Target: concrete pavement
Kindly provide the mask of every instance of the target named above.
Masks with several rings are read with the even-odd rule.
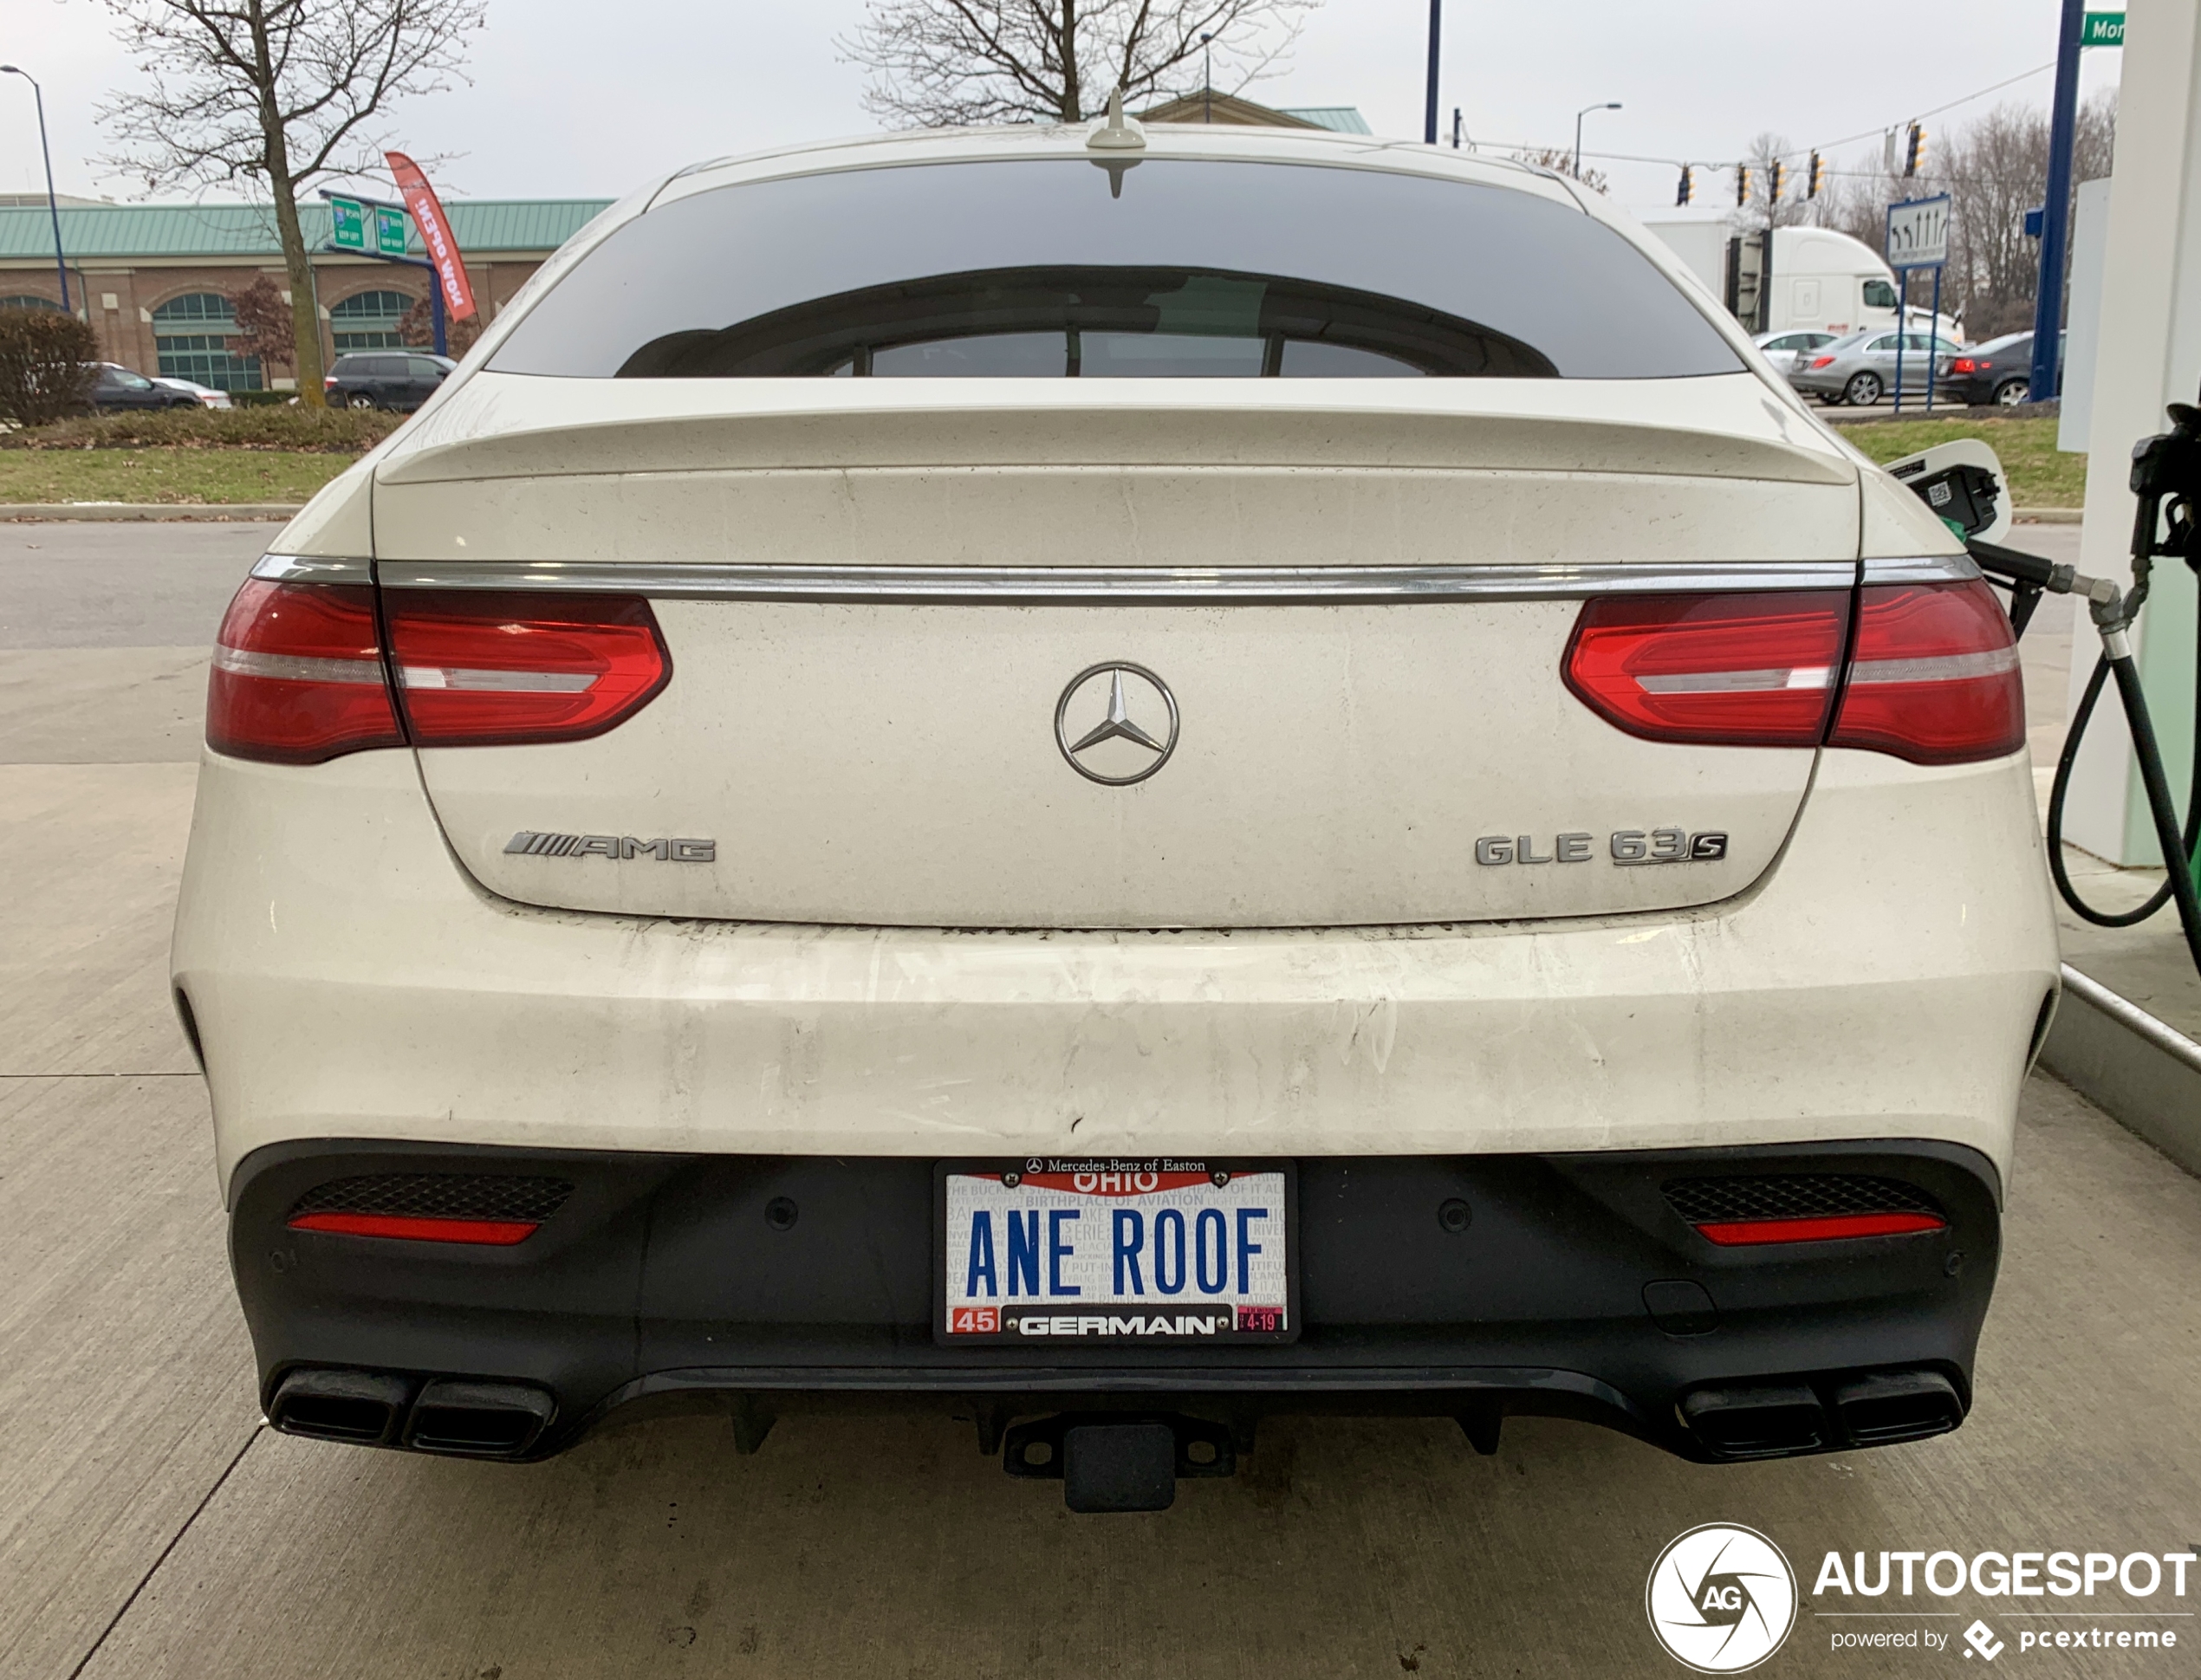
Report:
[[[1665,1542],[1698,1522],[1736,1521],[1769,1534],[1799,1572],[1803,1613],[1768,1676],[1961,1671],[1961,1651],[1832,1651],[1834,1633],[1868,1628],[1951,1637],[1981,1617],[2015,1650],[2021,1630],[2084,1627],[2068,1601],[1919,1595],[1878,1621],[1853,1618],[1873,1603],[1809,1592],[1826,1551],[2177,1551],[2201,1540],[2201,1460],[2192,1397],[2201,1347],[2201,1185],[2055,1081],[2036,1077],[2026,1098],[2002,1277],[1980,1356],[1977,1409],[1961,1432],[1909,1447],[1755,1467],[1695,1468],[1585,1425],[1516,1419],[1495,1459],[1476,1457],[1450,1424],[1309,1418],[1271,1423],[1239,1479],[1183,1483],[1177,1510],[1158,1517],[1071,1518],[1051,1484],[1011,1482],[946,1409],[849,1406],[782,1419],[756,1456],[737,1456],[724,1418],[634,1413],[548,1464],[497,1468],[290,1441],[257,1428],[248,1345],[229,1281],[203,1092],[164,995],[166,927],[187,826],[204,640],[269,528],[192,528],[205,548],[173,545],[174,527],[0,528],[0,1677],[451,1677],[455,1680],[643,1674],[865,1675],[1680,1676],[1644,1625],[1643,1579]],[[2054,1677],[2191,1673],[2201,1569],[2184,1600],[2107,1592],[2076,1603],[2109,1629],[2172,1629],[2178,1651],[2027,1652],[2024,1672]]]

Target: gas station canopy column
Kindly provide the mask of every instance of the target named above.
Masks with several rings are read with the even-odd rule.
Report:
[[[2128,481],[2133,443],[2167,429],[2166,404],[2195,402],[2201,389],[2201,13],[2190,0],[2129,0],[2094,366],[2081,572],[2121,578],[2128,571],[2134,503]],[[2184,808],[2192,753],[2197,605],[2195,576],[2183,564],[2158,562],[2150,600],[2133,632],[2138,659],[2173,794]],[[2066,838],[2121,866],[2154,865],[2163,861],[2120,712],[2105,703],[2079,756],[2067,811]],[[2094,662],[2092,636],[2075,636],[2070,694],[2074,706]]]

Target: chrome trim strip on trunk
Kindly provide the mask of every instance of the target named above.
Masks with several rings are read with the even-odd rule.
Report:
[[[298,557],[270,553],[265,555],[253,566],[250,576],[259,580],[291,582],[365,583],[372,581],[372,561],[360,558]]]
[[[1595,562],[1529,565],[1355,566],[1305,568],[929,567],[760,564],[745,562],[415,561],[382,561],[379,579],[387,587],[624,593],[665,599],[1002,605],[1341,604],[1430,601],[1577,600],[1596,595],[1848,588],[1859,580],[1852,561]],[[1979,575],[1968,557],[1925,557],[1864,562],[1866,582],[1952,582]],[[367,562],[269,555],[254,568],[254,576],[298,581],[366,581]]]
[[[1935,583],[1971,581],[1983,575],[1969,555],[1938,556],[1868,560],[1863,561],[1864,581],[1868,584]]]

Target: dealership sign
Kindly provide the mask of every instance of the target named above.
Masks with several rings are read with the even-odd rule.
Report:
[[[337,250],[363,252],[366,249],[366,204],[355,198],[331,196],[328,200],[332,219],[329,243]]]
[[[463,320],[476,315],[476,306],[458,246],[445,212],[425,176],[407,155],[393,152],[384,154],[420,235],[422,244],[435,272],[445,307],[451,319]]]

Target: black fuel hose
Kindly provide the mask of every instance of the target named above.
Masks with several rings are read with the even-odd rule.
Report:
[[[2106,580],[2078,578],[2074,568],[1973,538],[1966,545],[1982,572],[2007,580],[2012,591],[2012,630],[2020,636],[2042,592],[2084,594],[2104,647],[2068,728],[2053,783],[2046,824],[2050,871],[2061,898],[2084,920],[2106,927],[2132,926],[2156,913],[2166,899],[2175,902],[2189,952],[2201,971],[2201,888],[2196,878],[2196,843],[2201,840],[2201,657],[2197,659],[2192,769],[2185,821],[2179,820],[2129,640],[2129,632],[2149,594],[2154,558],[2179,557],[2201,581],[2201,406],[2172,404],[2172,431],[2140,440],[2133,448],[2130,487],[2135,497],[2130,590],[2121,594]],[[2069,876],[2062,853],[2064,814],[2077,754],[2107,680],[2114,676],[2165,866],[2165,883],[2140,905],[2121,913],[2101,911],[2082,900]],[[1965,471],[1991,478],[1974,466],[1917,477],[1911,487],[1922,496]]]
[[[2197,892],[2193,864],[2197,840],[2201,838],[2201,682],[2197,682],[2193,768],[2186,815],[2181,826],[2136,665],[2121,629],[2107,639],[2122,652],[2106,652],[2098,661],[2071,723],[2058,763],[2047,817],[2047,839],[2050,869],[2060,894],[2077,915],[2095,924],[2111,927],[2133,926],[2157,912],[2167,899],[2175,901],[2185,940],[2198,970],[2201,970],[2201,892]],[[2071,880],[2062,855],[2062,823],[2071,777],[2080,746],[2107,679],[2114,675],[2165,867],[2165,883],[2142,905],[2126,912],[2104,911],[2085,902]]]

